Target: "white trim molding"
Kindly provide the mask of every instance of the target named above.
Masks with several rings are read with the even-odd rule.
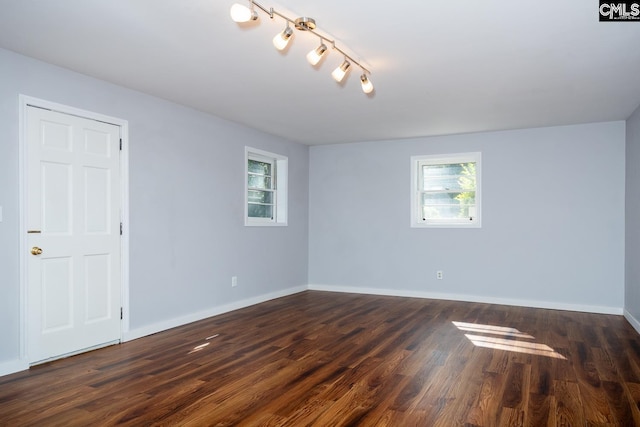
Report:
[[[29,364],[26,360],[22,360],[18,359],[18,360],[5,361],[0,363],[0,376],[8,375],[11,374],[29,369]]]
[[[602,314],[619,315],[623,315],[623,309],[618,307],[598,306],[570,304],[555,302],[500,298],[471,295],[451,294],[391,289],[353,287],[345,286],[323,285],[311,284],[307,286],[309,290],[377,295],[419,298],[490,304],[495,304],[512,306],[547,309],[571,311]]]
[[[624,315],[625,319],[629,322],[634,329],[640,334],[640,321],[637,319],[629,312],[625,309],[624,311]]]
[[[160,332],[177,327],[243,308],[244,308],[274,299],[299,293],[307,290],[307,286],[299,286],[261,295],[231,303],[211,308],[207,310],[167,320],[129,331],[124,335],[123,342],[130,341]]]

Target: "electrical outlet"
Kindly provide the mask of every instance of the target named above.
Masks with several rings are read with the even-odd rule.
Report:
[[[232,287],[236,287],[237,285],[237,276],[232,276],[231,281],[231,285]]]
[[[442,280],[443,278],[443,272],[442,270],[438,270],[436,273],[436,277],[438,280]]]

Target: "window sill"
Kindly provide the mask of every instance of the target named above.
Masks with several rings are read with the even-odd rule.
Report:
[[[475,222],[470,224],[462,223],[428,223],[430,224],[424,223],[412,223],[410,228],[481,228],[481,222]]]
[[[284,227],[288,225],[286,222],[267,222],[249,221],[245,221],[245,226],[250,227]]]

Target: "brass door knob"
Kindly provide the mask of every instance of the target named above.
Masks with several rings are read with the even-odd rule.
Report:
[[[42,254],[43,250],[40,248],[35,246],[31,248],[31,254],[35,255],[39,255]]]

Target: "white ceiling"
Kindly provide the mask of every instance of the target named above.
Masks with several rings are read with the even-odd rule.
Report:
[[[449,1],[397,0],[393,2],[286,0],[259,0],[260,4],[294,16],[309,16],[317,20],[318,30],[336,39],[339,45],[370,68],[376,89],[369,97],[360,90],[358,69],[354,69],[343,86],[334,82],[329,73],[344,59],[334,50],[317,69],[306,63],[305,54],[319,43],[317,38],[297,30],[288,52],[280,54],[272,45],[272,37],[284,28],[284,21],[261,13],[256,25],[238,25],[228,17],[233,0],[0,0],[0,46],[44,61],[201,110],[282,137],[307,144],[338,143],[595,122],[626,119],[640,103],[640,22],[598,22],[598,2],[582,0],[461,0]]]

